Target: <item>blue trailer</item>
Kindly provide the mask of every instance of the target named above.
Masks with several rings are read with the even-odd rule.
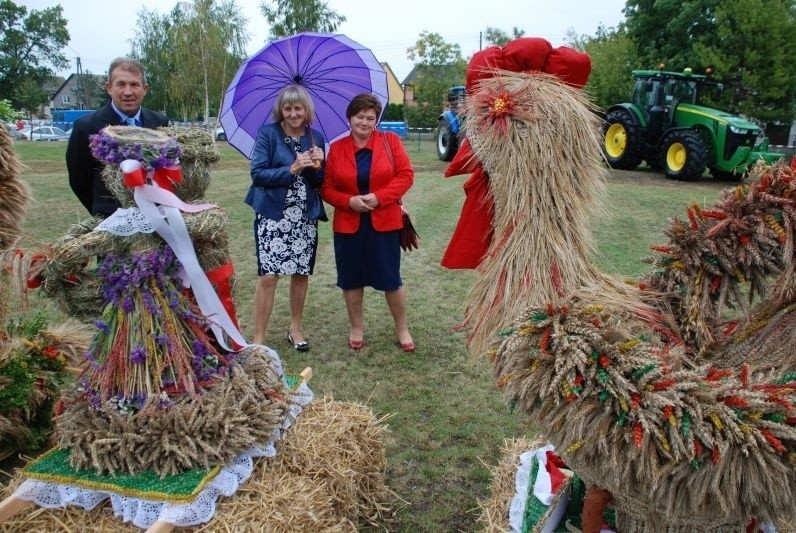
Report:
[[[75,120],[83,116],[93,113],[96,110],[85,110],[63,109],[56,109],[52,111],[52,125],[60,128],[65,131],[67,131],[71,129]]]

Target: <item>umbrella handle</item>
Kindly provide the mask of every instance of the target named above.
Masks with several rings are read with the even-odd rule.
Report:
[[[316,148],[316,145],[314,140],[314,136],[312,132],[312,129],[309,124],[305,125],[305,126],[309,135],[311,143],[311,148]],[[316,170],[320,168],[322,163],[321,160],[313,160],[313,165]]]

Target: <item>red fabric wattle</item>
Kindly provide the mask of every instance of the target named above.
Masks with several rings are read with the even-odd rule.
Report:
[[[589,55],[565,46],[554,48],[546,39],[535,37],[513,39],[503,47],[493,46],[474,54],[467,67],[465,88],[468,94],[474,92],[478,82],[494,76],[496,70],[508,70],[518,72],[543,72],[557,76],[573,87],[580,88],[587,82],[591,67]],[[453,160],[446,169],[444,175],[448,177],[471,172],[472,176],[464,185],[466,196],[458,222],[441,262],[442,267],[454,269],[477,268],[490,246],[492,234],[493,201],[489,189],[488,176],[475,156],[466,137]]]

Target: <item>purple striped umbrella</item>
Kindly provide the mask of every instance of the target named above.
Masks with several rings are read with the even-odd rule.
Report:
[[[347,133],[350,129],[344,112],[353,96],[369,91],[386,107],[389,98],[386,73],[370,50],[358,44],[342,34],[324,34],[305,32],[290,37],[272,41],[241,65],[225,94],[219,119],[229,142],[250,160],[260,126],[270,121],[275,102],[281,90],[289,84],[299,84],[309,92],[315,107],[315,120],[312,126],[323,132],[328,143]]]

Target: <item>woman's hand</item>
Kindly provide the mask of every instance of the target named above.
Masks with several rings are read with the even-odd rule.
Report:
[[[319,169],[324,159],[324,153],[322,149],[318,147],[313,147],[309,150],[309,154],[315,168]]]
[[[362,196],[361,197],[364,203],[372,209],[374,209],[380,205],[379,201],[374,193],[370,193]]]
[[[310,155],[310,150],[305,152],[301,152],[296,154],[296,159],[290,167],[290,172],[292,175],[296,175],[300,173],[304,168],[313,167],[314,165],[312,159]]]
[[[360,213],[364,213],[372,211],[376,206],[371,207],[365,199],[368,196],[373,196],[370,194],[366,195],[352,196],[349,200],[349,207],[354,211]]]

